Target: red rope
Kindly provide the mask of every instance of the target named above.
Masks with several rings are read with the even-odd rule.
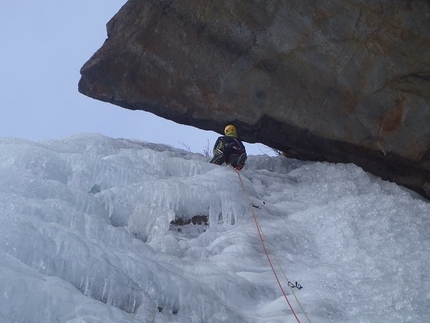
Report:
[[[263,249],[266,255],[268,261],[281,291],[287,303],[298,323],[300,323],[300,321],[289,300],[283,288],[275,269],[273,265],[268,252],[266,248],[260,226],[256,215],[253,209],[252,209],[248,194],[245,187],[241,177],[239,171],[232,167],[236,172],[238,176],[241,183],[243,189],[247,196],[252,214],[254,219]]]

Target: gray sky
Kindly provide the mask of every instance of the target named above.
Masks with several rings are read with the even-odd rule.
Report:
[[[193,152],[203,152],[209,144],[211,149],[219,134],[174,123],[146,112],[128,110],[84,96],[78,92],[77,87],[80,76],[79,71],[82,66],[103,43],[106,38],[106,24],[127,0],[16,0],[3,2],[0,14],[0,112],[0,137],[16,137],[34,140],[63,137],[83,132],[92,133],[99,133],[116,138],[138,139],[156,143],[162,143],[181,148],[189,147]],[[273,154],[270,148],[260,144],[254,145],[246,144],[247,150],[250,154]]]

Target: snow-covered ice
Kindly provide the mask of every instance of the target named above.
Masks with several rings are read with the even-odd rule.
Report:
[[[208,164],[209,157],[162,145],[134,140],[116,139],[94,134],[80,134],[68,138],[36,142],[15,138],[0,138],[0,322],[17,323],[177,322],[186,323],[272,323],[307,322],[389,323],[402,322],[425,323],[430,321],[430,204],[414,193],[373,176],[354,165],[306,162],[280,157],[250,156],[241,175],[245,191],[236,172],[228,167]],[[260,240],[254,214],[261,229],[266,248],[284,290],[297,316],[293,315],[271,269]],[[190,220],[196,216],[207,217],[209,224],[179,226],[170,223],[179,219]],[[288,282],[301,284],[302,289],[290,288]]]

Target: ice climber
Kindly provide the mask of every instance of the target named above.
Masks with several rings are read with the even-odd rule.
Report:
[[[217,140],[214,146],[213,153],[214,156],[210,162],[218,165],[222,165],[224,163],[233,167],[238,170],[240,170],[244,167],[247,156],[245,148],[242,142],[238,138],[236,129],[234,125],[227,125],[224,130],[225,136],[220,136]]]

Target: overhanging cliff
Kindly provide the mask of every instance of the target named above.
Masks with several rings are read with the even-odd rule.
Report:
[[[132,110],[145,110],[174,121],[204,129],[221,132],[226,123],[235,122],[243,139],[249,142],[260,142],[285,152],[287,156],[303,159],[354,163],[372,173],[410,188],[425,196],[430,196],[430,8],[429,1],[313,0],[280,1],[236,0],[214,2],[193,0],[129,0],[108,24],[108,37],[105,43],[82,68],[78,91],[88,96]]]

